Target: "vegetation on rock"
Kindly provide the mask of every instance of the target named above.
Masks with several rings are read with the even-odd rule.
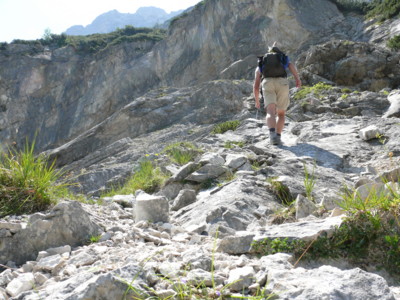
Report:
[[[145,160],[139,163],[139,167],[123,186],[112,190],[105,195],[106,196],[133,194],[138,190],[142,190],[148,193],[153,193],[159,190],[162,185],[166,181],[167,177],[161,170],[160,168],[156,166],[151,160]]]
[[[300,90],[295,93],[294,98],[295,100],[299,100],[304,99],[307,95],[312,94],[317,98],[322,98],[324,94],[328,92],[332,89],[332,85],[327,84],[322,82],[320,82],[312,86],[303,86]]]
[[[165,153],[169,157],[171,161],[180,165],[183,165],[189,162],[194,160],[198,155],[200,153],[202,153],[202,150],[196,147],[196,146],[189,142],[178,142],[169,145],[165,147],[162,153]]]
[[[395,51],[399,51],[400,49],[400,35],[397,35],[387,41],[387,46],[391,49]]]
[[[361,13],[365,15],[369,18],[378,18],[379,21],[382,21],[396,17],[400,14],[400,2],[396,0],[374,0],[368,3],[363,1],[355,0],[330,0],[337,5],[340,10],[345,11],[355,11]]]
[[[211,134],[222,134],[228,131],[229,130],[235,131],[238,127],[240,125],[240,121],[239,120],[235,120],[233,121],[229,121],[217,124],[213,129],[211,132]]]
[[[47,32],[42,39],[34,40],[21,40],[17,39],[11,42],[14,44],[25,44],[35,46],[46,46],[56,48],[67,46],[71,46],[75,48],[78,53],[95,53],[105,49],[110,46],[116,45],[125,42],[140,42],[147,41],[156,42],[162,40],[166,35],[166,31],[162,29],[142,28],[138,28],[128,25],[122,29],[118,29],[110,33],[102,34],[95,34],[84,36],[69,36],[65,34],[52,34]]]
[[[341,206],[346,210],[348,215],[340,227],[336,229],[332,236],[320,236],[312,241],[307,242],[299,240],[277,239],[267,239],[253,242],[252,247],[255,253],[262,255],[267,255],[282,252],[293,253],[300,260],[301,258],[310,259],[328,258],[339,259],[346,259],[350,262],[361,267],[368,267],[384,268],[389,272],[395,275],[400,275],[399,269],[400,265],[400,222],[399,218],[400,210],[400,193],[394,189],[390,188],[390,184],[387,184],[390,191],[390,196],[380,193],[372,191],[369,197],[363,199],[358,195],[348,191],[344,196],[344,200]]]

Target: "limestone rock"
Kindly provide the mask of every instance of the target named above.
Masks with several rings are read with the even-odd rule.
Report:
[[[359,269],[343,270],[330,266],[323,266],[316,269],[310,269],[298,268],[289,271],[285,270],[269,271],[267,288],[281,297],[287,299],[300,299],[315,300],[323,298],[335,298],[339,294],[341,298],[356,299],[372,299],[395,300],[386,281],[381,277],[377,275],[363,271]]]
[[[28,291],[34,288],[34,277],[32,273],[24,273],[11,281],[7,286],[6,291],[9,294],[14,297],[25,291]]]
[[[173,203],[171,209],[172,211],[176,211],[196,201],[196,192],[193,190],[188,190],[184,189],[186,190],[181,190],[176,198]]]
[[[388,96],[388,101],[390,102],[390,106],[383,116],[385,118],[395,117],[399,118],[400,116],[400,91],[398,90],[393,90]]]
[[[202,167],[194,172],[185,178],[187,180],[196,182],[201,183],[211,179],[215,179],[224,174],[229,170],[226,167],[218,165],[207,164]]]
[[[367,141],[369,140],[378,138],[382,133],[377,127],[378,126],[372,125],[370,126],[369,126],[360,130],[360,136],[363,140]]]
[[[243,268],[239,268],[235,269],[230,272],[229,277],[227,281],[229,285],[229,288],[233,291],[240,291],[247,288],[253,283],[255,275],[254,269],[251,267],[245,267]]]
[[[251,247],[251,243],[252,243],[255,236],[254,234],[247,233],[241,233],[243,234],[238,234],[234,236],[228,236],[223,238],[219,243],[217,249],[217,251],[219,251],[231,254],[238,254],[247,253],[250,251]]]
[[[306,217],[312,214],[317,209],[316,205],[307,198],[301,195],[298,195],[295,201],[296,213],[296,219],[298,219]]]
[[[167,223],[169,220],[169,205],[168,201],[165,197],[159,196],[154,196],[147,194],[144,192],[138,192],[136,195],[135,220],[136,222],[144,220],[144,221],[159,222]]]
[[[69,202],[62,202],[57,205],[47,214],[36,214],[31,216],[28,225],[25,229],[18,231],[14,236],[3,239],[3,246],[0,252],[0,263],[4,264],[10,260],[20,263],[30,260],[36,259],[38,251],[66,245],[75,246],[81,245],[89,240],[90,236],[95,236],[101,232],[101,228],[89,218],[89,216],[79,203],[71,201]]]

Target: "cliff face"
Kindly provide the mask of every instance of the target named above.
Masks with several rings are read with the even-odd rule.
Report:
[[[3,145],[14,142],[22,144],[27,136],[30,140],[38,132],[36,143],[39,149],[43,150],[61,145],[96,125],[122,107],[147,91],[161,85],[184,86],[220,78],[251,78],[255,63],[255,56],[264,52],[267,46],[277,39],[289,54],[295,54],[299,47],[320,36],[343,18],[334,5],[328,1],[307,0],[300,3],[293,0],[268,1],[258,0],[235,1],[229,0],[212,0],[196,6],[193,11],[176,21],[171,27],[168,37],[156,45],[152,42],[128,43],[112,47],[102,53],[92,54],[77,53],[72,47],[49,50],[42,47],[13,44],[3,45],[0,51],[0,139]]]
[[[208,1],[174,23],[167,38],[155,46],[152,42],[127,43],[113,47],[99,54],[80,54],[70,47],[50,51],[42,47],[10,44],[3,47],[0,53],[0,139],[3,146],[12,142],[22,144],[27,136],[32,141],[35,131],[39,132],[36,142],[38,148],[42,150],[63,144],[94,126],[138,96],[153,88],[161,85],[184,86],[218,78],[249,78],[255,65],[255,56],[264,52],[267,46],[276,40],[290,53],[294,53],[301,44],[307,43],[309,37],[328,28],[341,17],[335,6],[328,1],[309,0],[301,2],[291,0],[269,1],[258,0],[236,1],[221,0],[219,1]],[[318,16],[311,21],[309,16]]]
[[[295,56],[300,48],[309,44],[311,40],[319,40],[328,34],[339,22],[343,21],[343,16],[330,1],[297,1],[285,0],[273,1],[251,0],[240,1],[212,0],[196,7],[189,17],[176,21],[171,28],[169,37],[155,48],[153,52],[157,60],[156,69],[166,83],[171,84],[186,85],[218,78],[251,78],[256,64],[256,56],[265,53],[268,46],[276,40],[287,53]]]

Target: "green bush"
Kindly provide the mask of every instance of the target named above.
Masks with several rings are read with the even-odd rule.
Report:
[[[10,149],[7,153],[1,154],[0,161],[0,217],[11,214],[18,214],[32,213],[45,210],[53,204],[58,196],[66,194],[66,184],[57,183],[62,175],[61,171],[55,169],[54,162],[50,164],[44,155],[34,156],[34,142],[30,145],[27,143],[23,150],[18,151]]]
[[[400,49],[400,35],[397,35],[392,38],[388,40],[387,45],[389,48],[395,51],[399,51]]]
[[[371,18],[377,17],[379,21],[382,21],[396,17],[400,14],[400,2],[397,0],[374,0],[369,3],[357,0],[331,0],[341,11],[348,12],[352,11],[360,13],[366,15],[366,17]]]
[[[240,125],[240,121],[239,120],[235,120],[233,121],[229,121],[218,124],[212,129],[211,134],[222,134],[229,130],[235,131],[238,127]]]
[[[374,0],[368,5],[367,10],[367,17],[371,18],[374,17],[378,17],[380,21],[382,21],[396,17],[400,14],[400,2],[397,0]]]

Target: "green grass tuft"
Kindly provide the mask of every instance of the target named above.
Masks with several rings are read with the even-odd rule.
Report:
[[[123,186],[118,188],[113,188],[111,191],[101,196],[106,197],[110,197],[116,195],[126,195],[135,193],[138,190],[142,190],[148,193],[153,193],[159,190],[165,182],[168,177],[162,172],[160,168],[155,166],[153,162],[147,160],[141,162],[138,169],[128,180]]]
[[[184,165],[191,161],[193,161],[199,154],[203,152],[202,150],[196,147],[196,146],[189,142],[178,142],[169,145],[163,149],[162,153],[164,153],[169,157],[171,161],[180,165]]]
[[[235,120],[233,121],[229,121],[218,124],[212,129],[211,134],[222,134],[230,130],[234,131],[239,127],[240,123],[240,121],[239,120]]]
[[[67,184],[58,182],[63,173],[55,168],[55,162],[49,163],[47,158],[42,155],[35,156],[34,151],[35,144],[34,141],[31,145],[27,142],[23,150],[8,149],[9,151],[0,155],[0,217],[11,214],[19,214],[32,213],[45,210],[55,203],[57,198],[61,195],[66,194]]]

